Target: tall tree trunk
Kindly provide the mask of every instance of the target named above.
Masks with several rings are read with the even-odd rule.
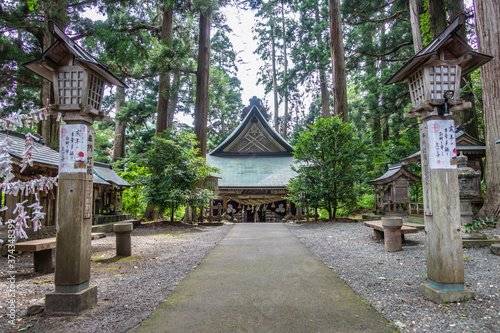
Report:
[[[283,37],[284,71],[283,81],[284,99],[284,110],[283,133],[283,137],[286,141],[287,135],[287,131],[289,114],[288,105],[288,87],[287,70],[288,62],[287,55],[286,28],[284,10],[284,0],[281,1],[282,9],[282,29]]]
[[[422,48],[422,34],[420,24],[420,18],[424,11],[423,6],[422,0],[409,0],[410,15],[411,23],[412,30],[413,42],[415,53],[418,53]]]
[[[170,72],[160,73],[159,84],[159,90],[157,108],[157,113],[156,134],[159,135],[165,131],[171,123],[168,123],[170,90]],[[164,4],[161,38],[168,45],[171,43],[173,34],[173,13],[171,1],[165,0],[163,6]]]
[[[274,113],[274,128],[277,133],[280,133],[279,128],[278,118],[279,112],[279,105],[277,87],[277,81],[276,58],[276,49],[275,32],[274,17],[271,17],[271,49],[272,55],[271,53],[272,61],[273,91]]]
[[[444,0],[429,0],[428,2],[429,20],[430,30],[434,39],[437,36],[448,27]]]
[[[326,75],[322,62],[320,62],[319,67],[320,88],[321,98],[321,103],[322,117],[326,119],[330,117],[329,95],[328,90]],[[317,2],[314,11],[315,15],[315,19],[317,26],[321,21],[319,11],[320,4],[321,3]],[[322,43],[321,34],[319,30],[316,35],[316,40],[319,47]]]
[[[210,30],[211,20],[210,16],[203,13],[200,14],[199,31],[199,38],[198,61],[197,73],[196,96],[195,108],[194,129],[200,150],[199,152],[199,156],[206,157],[207,151],[207,130],[208,104],[209,79],[210,57]]]
[[[120,111],[121,107],[125,105],[125,89],[122,87],[117,87],[117,92],[115,108],[116,115],[115,124],[114,144],[113,151],[112,161],[115,162],[121,159],[125,158],[125,141],[126,123],[118,119],[118,117],[121,113]]]
[[[483,97],[483,113],[485,128],[486,158],[485,178],[486,186],[486,198],[483,206],[479,214],[482,216],[489,216],[491,217],[500,215],[500,146],[494,143],[500,139],[500,99],[497,94],[500,90],[500,26],[498,23],[498,17],[500,17],[500,2],[496,0],[475,0],[474,3],[479,52],[493,56],[493,59],[481,68],[481,73]]]
[[[344,122],[348,122],[348,112],[347,95],[346,82],[345,65],[343,39],[342,32],[341,13],[340,0],[329,0],[329,13],[331,42],[330,46],[332,57],[333,84],[334,96],[334,113],[340,117]]]
[[[171,88],[171,92],[169,101],[168,112],[168,124],[172,124],[174,120],[175,112],[175,111],[177,107],[179,96],[180,74],[179,70],[175,70],[172,84]]]
[[[467,133],[472,136],[478,138],[478,124],[476,114],[475,103],[475,99],[471,87],[465,89],[463,89],[461,96],[465,101],[471,102],[472,107],[468,109],[462,111],[460,117],[456,118],[456,125],[462,125]],[[458,16],[459,14],[464,12],[464,0],[448,0],[446,4],[449,12],[450,20],[452,20]],[[467,82],[470,82],[471,76],[469,74],[461,78],[461,88],[465,88],[467,86]],[[461,28],[457,33],[463,40],[467,42],[467,32],[465,28]]]

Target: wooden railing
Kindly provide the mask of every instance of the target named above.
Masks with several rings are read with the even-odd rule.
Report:
[[[408,205],[408,214],[411,215],[423,215],[424,213],[424,206],[423,202],[410,202]]]

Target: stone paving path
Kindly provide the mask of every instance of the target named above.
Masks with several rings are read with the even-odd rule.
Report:
[[[133,331],[142,332],[285,332],[289,333],[296,332],[394,332],[395,328],[379,313],[372,309],[349,287],[318,259],[282,224],[236,224],[225,238],[175,289],[141,325]]]

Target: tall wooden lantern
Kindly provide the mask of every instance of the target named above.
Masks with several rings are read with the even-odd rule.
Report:
[[[421,285],[421,290],[425,297],[437,303],[456,302],[474,297],[474,293],[464,288],[464,273],[459,194],[455,129],[454,121],[449,115],[470,107],[470,103],[462,101],[459,96],[459,85],[461,77],[489,61],[492,57],[475,52],[456,32],[465,24],[465,14],[460,14],[436,39],[414,56],[385,83],[390,84],[401,81],[408,82],[413,106],[404,117],[410,118],[421,117],[420,137],[425,226],[427,234],[427,269],[428,283]]]
[[[49,24],[49,29],[56,41],[36,60],[23,65],[54,84],[54,102],[50,109],[55,113],[60,112],[66,124],[60,127],[58,205],[57,220],[56,261],[54,281],[55,291],[45,296],[45,312],[50,315],[76,315],[97,304],[97,287],[89,285],[91,260],[90,253],[92,210],[94,150],[94,132],[91,126],[95,120],[107,120],[101,109],[104,85],[126,87],[124,83],[64,33],[52,20]]]

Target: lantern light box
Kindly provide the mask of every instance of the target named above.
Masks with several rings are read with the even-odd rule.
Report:
[[[385,84],[390,84],[402,81],[409,83],[412,106],[410,114],[405,117],[420,117],[422,111],[433,111],[432,106],[443,104],[445,100],[451,104],[453,110],[453,104],[462,108],[466,107],[460,97],[460,80],[462,76],[467,74],[490,60],[493,57],[476,52],[456,33],[465,23],[465,14],[460,14],[442,33],[427,46],[411,58],[395,73],[389,79]]]
[[[78,111],[83,115],[91,115],[92,120],[104,120],[105,116],[100,112],[105,85],[112,86],[126,87],[126,85],[102,64],[64,33],[54,22],[49,21],[49,30],[57,40],[37,59],[23,65],[37,74],[54,83],[54,104],[52,108],[63,113],[69,111]]]

